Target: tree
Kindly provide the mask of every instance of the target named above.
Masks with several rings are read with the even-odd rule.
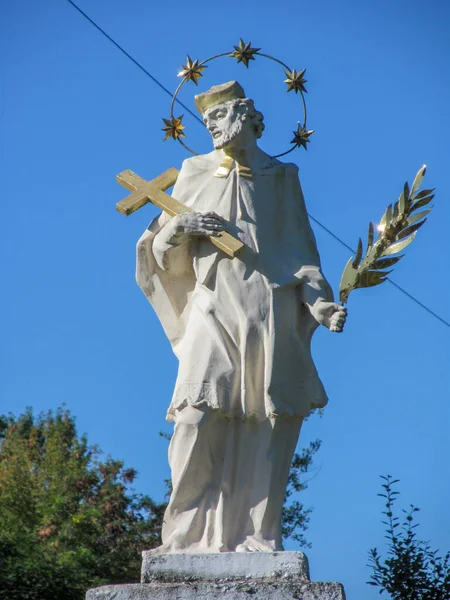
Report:
[[[156,504],[150,497],[135,493],[129,488],[136,476],[134,469],[127,469],[122,462],[108,458],[102,461],[97,447],[89,446],[85,437],[77,435],[74,419],[67,410],[60,409],[54,414],[50,412],[34,417],[30,409],[17,418],[0,416],[0,600],[82,600],[88,587],[110,583],[138,581],[141,561],[140,551],[157,546],[160,542],[160,532],[165,504]]]
[[[307,448],[302,449],[301,454],[295,453],[291,465],[282,516],[282,534],[284,539],[291,538],[299,543],[300,547],[310,547],[310,543],[306,539],[302,533],[307,529],[309,523],[312,510],[311,508],[305,508],[303,504],[292,498],[294,494],[303,491],[307,488],[307,483],[300,480],[300,475],[305,474],[310,470],[312,465],[314,456],[321,446],[321,440],[315,440],[309,444]]]
[[[418,540],[415,531],[418,526],[414,521],[414,515],[420,510],[411,504],[408,511],[403,510],[404,516],[402,523],[394,513],[394,505],[400,492],[394,491],[393,486],[400,480],[393,480],[391,476],[382,476],[384,493],[377,494],[386,499],[384,514],[387,518],[383,522],[386,526],[386,537],[388,541],[388,557],[383,560],[376,548],[371,549],[369,553],[372,576],[368,584],[379,587],[381,592],[387,592],[393,600],[450,600],[450,551],[442,558],[437,550],[432,550],[428,542]]]
[[[30,409],[18,417],[0,415],[0,600],[83,600],[87,588],[114,583],[127,583],[140,580],[141,550],[158,546],[161,542],[160,536],[166,502],[156,503],[148,496],[134,493],[130,487],[136,476],[136,471],[111,458],[102,459],[98,447],[88,444],[86,437],[77,435],[75,421],[67,409],[60,408],[55,412],[43,413],[35,417]],[[320,442],[316,441],[293,458],[283,514],[283,537],[291,537],[303,545],[308,545],[303,535],[307,528],[311,511],[294,499],[294,494],[306,488],[299,478],[311,468],[313,457],[320,447]]]

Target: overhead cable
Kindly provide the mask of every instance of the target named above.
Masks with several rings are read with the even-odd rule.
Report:
[[[72,0],[67,0],[72,6],[102,34],[119,50],[139,68],[144,73],[161,89],[170,96],[174,95],[155,77],[134,58],[103,29],[92,19]],[[387,277],[387,281],[419,306],[437,319],[441,323],[450,328],[450,323],[443,318],[391,279]],[[338,242],[355,255],[355,250],[353,249],[331,230],[317,219],[308,213],[311,220],[312,220]],[[181,101],[176,98],[176,102],[181,106],[202,125],[204,125],[202,120]]]

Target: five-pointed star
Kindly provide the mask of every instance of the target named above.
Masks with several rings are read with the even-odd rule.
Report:
[[[192,61],[190,57],[187,55],[186,64],[182,66],[182,70],[178,74],[179,77],[185,77],[189,81],[193,81],[198,86],[198,78],[203,77],[202,72],[208,67],[199,65],[198,60]]]
[[[165,141],[170,138],[177,139],[180,137],[186,137],[182,130],[186,128],[181,122],[184,115],[183,115],[178,118],[171,117],[171,119],[163,119],[166,126],[161,130],[165,132],[164,142]]]
[[[293,132],[294,134],[294,138],[291,142],[292,144],[296,144],[297,147],[303,146],[306,150],[308,145],[306,144],[310,142],[309,138],[314,132],[314,130],[306,130],[306,128],[302,126],[298,123],[297,130]]]
[[[238,46],[234,46],[235,51],[230,54],[230,58],[231,57],[237,58],[238,63],[241,62],[248,68],[250,60],[255,60],[253,55],[257,53],[261,48],[251,48],[251,42],[245,43],[241,38]]]
[[[307,92],[306,88],[304,86],[307,80],[303,77],[305,73],[306,69],[304,69],[298,73],[295,69],[291,71],[285,70],[287,78],[284,82],[288,85],[288,92],[294,90],[296,94],[298,91]]]

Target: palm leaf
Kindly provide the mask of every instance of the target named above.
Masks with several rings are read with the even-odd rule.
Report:
[[[386,225],[386,212],[385,212],[380,220],[379,225],[378,227],[380,231],[384,230],[384,229]]]
[[[391,271],[387,272],[369,271],[365,271],[360,277],[359,287],[371,287],[382,284],[386,280],[387,276]]]
[[[374,227],[372,222],[369,223],[368,234],[367,249],[366,253],[366,257],[368,256],[372,248],[374,236]]]
[[[428,204],[433,200],[434,196],[434,194],[433,193],[432,195],[425,197],[414,203],[412,207],[410,212],[414,211]]]
[[[380,235],[374,245],[374,228],[372,223],[369,224],[367,246],[363,261],[363,247],[361,239],[359,239],[355,258],[348,261],[341,278],[339,295],[341,302],[346,303],[352,290],[359,288],[376,286],[384,282],[391,271],[383,271],[398,262],[403,256],[394,256],[410,245],[416,236],[418,230],[423,226],[432,207],[413,214],[413,212],[430,203],[433,198],[433,189],[418,191],[424,177],[426,170],[425,164],[417,173],[410,190],[408,182],[404,184],[403,190],[395,204],[388,206],[379,224]]]
[[[415,196],[414,201],[419,200],[422,198],[431,194],[435,191],[435,188],[431,188],[433,189],[426,189],[421,191]]]
[[[352,256],[348,261],[344,270],[341,277],[340,286],[340,298],[341,302],[345,302],[344,297],[349,294],[352,289],[355,289],[356,283],[357,270],[353,266],[353,261]]]
[[[410,235],[410,234],[415,232],[425,223],[427,219],[423,221],[410,226],[405,229],[398,235],[398,239],[400,240],[405,238]]]
[[[434,207],[430,207],[430,208],[415,214],[415,215],[408,217],[407,221],[408,225],[412,225],[417,222],[426,217],[432,209]]]
[[[391,257],[383,258],[376,260],[373,264],[373,269],[380,270],[388,268],[392,266],[398,262],[404,255],[400,255],[402,256],[395,257]]]
[[[387,229],[390,225],[392,220],[393,214],[393,210],[392,205],[389,205],[387,208],[385,215],[386,215],[385,226]]]
[[[403,190],[399,198],[399,212],[400,214],[404,214],[406,210],[406,200],[405,195]]]
[[[405,182],[404,187],[404,195],[407,205],[407,207],[410,203],[410,193],[409,186],[408,182]]]
[[[399,201],[397,201],[394,205],[393,213],[393,217],[394,221],[397,221],[400,211],[399,208]]]
[[[417,174],[416,175],[411,188],[411,197],[414,197],[415,194],[420,187],[423,181],[426,171],[426,165],[423,165],[419,170]]]
[[[416,232],[414,232],[410,237],[402,241],[397,242],[393,244],[392,244],[385,249],[383,254],[384,256],[388,255],[396,254],[408,246],[413,240],[415,238]]]
[[[352,267],[356,269],[357,269],[360,263],[362,256],[363,247],[361,237],[358,242],[357,251],[355,257],[355,258],[352,263]]]

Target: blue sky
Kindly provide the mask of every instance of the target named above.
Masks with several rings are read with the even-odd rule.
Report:
[[[127,193],[115,183],[115,175],[127,167],[149,179],[171,166],[179,167],[187,154],[175,141],[162,142],[162,117],[168,116],[171,99],[112,45],[65,0],[1,0],[0,9],[2,234],[2,295],[0,411],[19,413],[28,405],[40,412],[66,403],[91,442],[140,471],[137,488],[161,499],[167,474],[166,443],[157,432],[171,429],[164,421],[176,374],[176,362],[155,315],[134,281],[135,242],[157,211],[149,205],[127,219],[115,211],[115,203]],[[80,0],[79,5],[171,91],[178,83],[176,75],[187,54],[200,59],[232,49],[241,37],[299,70],[307,67],[308,126],[316,130],[307,153],[301,148],[288,157],[298,164],[309,212],[354,247],[370,221],[378,222],[387,204],[396,200],[405,179],[411,180],[422,163],[428,164],[426,187],[438,187],[434,211],[392,276],[395,281],[450,322],[448,269],[450,97],[450,5],[443,0],[421,3],[411,0],[233,3],[190,4],[174,0],[170,4],[129,0]],[[313,545],[308,553],[313,580],[338,580],[345,584],[349,600],[380,597],[368,585],[367,550],[374,545],[384,548],[379,475],[390,473],[400,479],[401,503],[420,505],[421,534],[444,552],[450,547],[449,426],[449,329],[388,284],[369,290],[356,291],[350,298],[348,326],[342,336],[319,330],[313,344],[314,357],[331,400],[322,418],[312,416],[303,428],[300,446],[318,437],[324,442],[303,501],[314,509],[307,536]],[[266,129],[260,146],[272,155],[287,147],[302,111],[298,101],[285,93],[283,72],[270,62],[257,59],[248,70],[225,58],[208,68],[199,90],[236,77],[265,115]],[[325,273],[336,291],[349,252],[314,224]],[[208,134],[186,113],[187,139],[199,153],[210,150]],[[193,109],[194,85],[184,86],[181,99]]]

